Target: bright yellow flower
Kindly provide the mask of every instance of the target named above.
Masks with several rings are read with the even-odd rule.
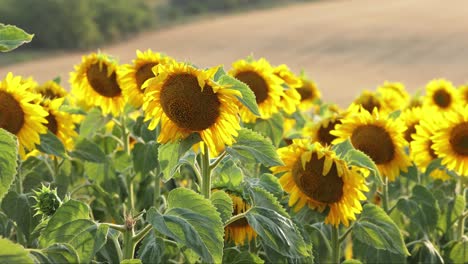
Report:
[[[409,104],[410,97],[403,84],[398,82],[386,82],[382,85],[377,88],[377,93],[385,107],[390,112],[391,112],[405,108]]]
[[[303,77],[302,80],[303,85],[295,90],[299,93],[301,97],[301,101],[299,107],[302,111],[304,111],[310,109],[316,102],[318,100],[321,98],[321,93],[316,84],[314,81],[306,79],[307,78]]]
[[[64,145],[67,150],[72,150],[74,146],[74,140],[78,135],[75,129],[75,124],[73,121],[72,115],[66,112],[60,110],[60,108],[64,102],[64,98],[57,98],[59,99],[50,100],[46,99],[41,103],[46,111],[48,111],[49,115],[46,118],[48,122],[47,127],[49,131],[58,137],[58,138]]]
[[[245,218],[240,218],[227,226],[225,229],[225,241],[231,241],[235,243],[235,245],[242,245],[256,238],[257,234],[249,224]],[[233,203],[233,216],[235,216],[246,212],[251,207],[246,200],[245,200],[240,196],[236,195],[232,193],[228,193]]]
[[[342,115],[335,114],[324,118],[317,122],[308,122],[303,130],[303,135],[307,137],[311,138],[312,142],[318,142],[324,146],[330,146],[337,137],[329,133],[335,129],[336,124],[341,124]]]
[[[41,94],[44,99],[49,99],[53,100],[54,99],[67,97],[68,93],[64,88],[54,81],[50,80],[39,86],[36,86],[34,90],[37,93]]]
[[[436,79],[429,82],[426,87],[426,95],[423,104],[424,107],[428,107],[440,111],[447,111],[452,109],[455,105],[460,103],[460,99],[457,95],[457,91],[451,82],[443,79]]]

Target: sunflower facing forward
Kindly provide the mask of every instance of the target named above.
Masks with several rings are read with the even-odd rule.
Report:
[[[48,114],[42,107],[34,102],[40,101],[40,95],[30,92],[29,82],[21,82],[21,77],[8,73],[5,79],[0,82],[0,127],[17,136],[20,144],[19,152],[23,158],[25,154],[25,148],[32,151],[35,147],[35,144],[40,144],[40,139],[39,134],[45,133],[47,129],[45,125],[47,122],[46,117]]]
[[[329,212],[325,220],[325,223],[337,226],[341,223],[348,227],[350,220],[356,220],[355,215],[363,211],[359,200],[365,200],[366,196],[362,193],[369,191],[365,183],[364,169],[350,166],[344,161],[338,158],[334,152],[318,143],[311,144],[309,140],[299,140],[295,139],[292,144],[286,147],[278,149],[278,153],[284,164],[283,166],[272,167],[272,171],[276,174],[285,173],[280,177],[280,182],[284,190],[290,194],[289,205],[297,212],[306,205],[313,209],[323,212],[328,206]]]
[[[56,82],[52,80],[50,80],[40,85],[35,87],[34,91],[37,93],[41,94],[44,99],[49,99],[51,100],[59,98],[63,98],[67,96],[68,92],[61,86]]]
[[[334,130],[336,125],[341,123],[343,116],[338,114],[334,114],[334,115],[324,118],[318,122],[308,122],[303,130],[303,136],[310,137],[313,142],[318,142],[324,146],[330,146],[335,138],[337,137],[329,133]]]
[[[231,241],[235,243],[235,245],[242,245],[250,241],[255,238],[257,234],[249,224],[245,217],[237,220],[225,227],[225,241]],[[240,196],[232,193],[228,193],[233,203],[233,216],[235,216],[246,212],[250,207],[247,201]]]
[[[239,92],[224,86],[220,86],[212,81],[217,68],[213,68],[206,71],[201,70],[187,64],[173,61],[167,64],[159,64],[153,68],[156,77],[152,78],[145,83],[145,94],[143,108],[145,112],[145,120],[152,120],[148,129],[154,129],[161,121],[161,132],[157,141],[163,143],[185,138],[196,131],[208,146],[211,154],[216,155],[224,149],[226,145],[231,145],[240,128],[238,116],[238,109],[236,95],[240,96]]]
[[[122,91],[117,79],[116,71],[119,66],[109,57],[102,53],[93,53],[87,56],[83,56],[81,65],[75,66],[75,72],[70,73],[70,82],[72,86],[72,92],[76,97],[77,101],[84,103],[87,107],[94,106],[100,106],[104,114],[112,113],[116,117],[122,112],[125,105],[125,100],[122,95]]]
[[[400,170],[407,172],[407,167],[410,166],[410,161],[403,148],[407,143],[403,136],[405,127],[400,120],[393,120],[382,115],[375,109],[372,114],[360,107],[352,105],[346,117],[342,120],[342,124],[336,125],[335,130],[330,133],[338,137],[332,143],[337,144],[346,140],[349,138],[354,147],[368,155],[376,164],[380,172],[384,177],[388,177],[389,181],[394,181],[399,174]]]
[[[281,98],[284,94],[283,89],[283,80],[273,73],[273,69],[266,59],[262,58],[257,61],[240,60],[233,63],[232,68],[229,72],[230,75],[248,85],[255,95],[257,104],[258,104],[261,119],[269,119],[273,114],[277,113],[282,106]],[[241,105],[240,110],[241,119],[247,123],[253,123],[258,118],[245,107]]]
[[[439,111],[447,111],[451,109],[455,105],[459,103],[460,99],[457,95],[457,91],[451,82],[443,79],[436,79],[429,82],[426,87],[426,95],[422,106],[435,109]]]
[[[456,106],[452,111],[446,112],[442,121],[441,119],[442,126],[435,134],[433,138],[434,144],[433,148],[438,157],[442,158],[442,164],[446,166],[448,169],[453,170],[458,174],[462,176],[468,176],[468,105],[463,106]]]
[[[48,111],[49,115],[46,118],[48,122],[47,127],[50,132],[57,136],[64,145],[67,150],[72,150],[74,145],[74,140],[78,135],[75,129],[75,125],[73,121],[73,117],[68,113],[64,112],[59,109],[63,104],[64,98],[57,98],[59,99],[50,100],[46,99],[41,103],[46,111]]]
[[[173,60],[173,59],[160,53],[156,53],[150,50],[143,52],[136,50],[137,58],[133,60],[132,64],[126,64],[121,66],[118,71],[119,82],[122,87],[122,94],[127,98],[129,103],[138,109],[143,103],[144,91],[142,88],[143,83],[150,78],[154,77],[154,74],[152,70],[153,67],[159,64],[165,64]]]

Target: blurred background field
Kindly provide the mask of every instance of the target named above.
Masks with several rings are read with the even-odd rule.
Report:
[[[60,76],[67,87],[68,74],[84,54],[99,49],[116,57],[124,64],[134,59],[136,49],[163,52],[183,61],[190,61],[202,67],[224,64],[227,69],[233,61],[252,54],[256,57],[264,56],[274,64],[286,63],[296,72],[303,70],[318,83],[326,101],[332,101],[346,106],[362,89],[373,89],[386,80],[403,82],[409,91],[414,92],[425,85],[430,79],[444,77],[458,85],[468,81],[468,3],[464,0],[441,1],[437,0],[356,0],[350,1],[328,0],[201,0],[197,1],[181,0],[87,0],[77,1],[55,0],[0,0],[0,22],[15,24],[36,35],[32,42],[11,53],[0,54],[0,77],[9,71],[34,78],[41,82]]]

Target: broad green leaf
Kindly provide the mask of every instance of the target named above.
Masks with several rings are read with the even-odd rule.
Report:
[[[70,154],[71,157],[80,159],[86,161],[98,163],[102,163],[106,161],[106,156],[102,150],[100,149],[98,145],[91,141],[85,138],[84,138],[77,143],[74,150]]]
[[[32,204],[30,200],[26,194],[18,194],[14,191],[10,191],[4,198],[1,205],[3,210],[8,216],[12,220],[16,223],[26,237],[27,240],[29,240],[30,232],[33,227],[33,222],[32,218],[34,214],[32,210]]]
[[[149,121],[145,122],[144,121],[143,122],[144,118],[143,116],[137,118],[134,125],[132,126],[134,135],[135,135],[143,139],[144,143],[145,142],[157,141],[156,140],[159,134],[160,126],[157,126],[157,128],[153,130],[148,130]]]
[[[213,79],[215,82],[219,82],[217,81],[223,76],[227,74],[224,69],[223,67],[219,67],[218,66],[217,71],[214,76]]]
[[[223,263],[228,264],[263,264],[264,262],[260,257],[252,253],[246,251],[238,252],[240,251],[236,248],[229,248],[224,251],[223,259]]]
[[[89,138],[106,125],[106,124],[109,120],[107,117],[103,116],[100,110],[96,108],[91,109],[88,113],[83,121],[80,126],[80,136],[85,138]]]
[[[308,248],[296,226],[289,217],[287,213],[274,196],[263,189],[254,187],[250,189],[250,196],[252,200],[252,207],[247,211],[246,218],[249,224],[255,231],[261,239],[262,243],[266,246],[272,249],[283,256],[290,258],[298,258],[308,256]]]
[[[120,232],[113,229],[109,229],[109,231],[107,235],[107,241],[103,247],[97,252],[97,256],[96,257],[98,262],[113,263],[120,263],[122,256],[121,247],[118,239],[121,233]]]
[[[165,250],[165,245],[163,239],[155,236],[154,232],[151,232],[143,241],[137,252],[138,257],[142,260],[143,263],[148,264],[157,263],[161,263]]]
[[[198,133],[193,133],[186,138],[182,140],[181,141],[179,147],[178,155],[181,157],[188,151],[192,148],[192,146],[201,141],[203,141]]]
[[[16,244],[9,240],[4,238],[0,238],[0,263],[6,263],[33,264],[33,261],[26,250],[20,245]]]
[[[352,232],[353,237],[361,242],[377,249],[389,251],[396,254],[405,255],[409,255],[402,236],[398,227],[386,213],[381,208],[371,204],[367,204],[363,206],[363,210],[359,219],[355,223]]]
[[[439,169],[444,169],[444,167],[442,165],[442,159],[440,158],[438,158],[431,161],[426,168],[425,173],[426,175],[430,175],[434,170]]]
[[[382,185],[383,183],[381,176],[377,167],[373,160],[371,158],[361,151],[356,149],[351,149],[353,150],[349,150],[345,155],[343,159],[347,161],[349,165],[356,165],[356,166],[365,168],[369,169],[371,177],[373,177],[374,181],[379,185]]]
[[[452,223],[455,223],[458,218],[463,214],[466,207],[466,203],[465,198],[461,195],[457,195],[449,204],[448,212],[447,217],[447,227],[450,228]]]
[[[278,147],[283,138],[284,131],[283,126],[284,120],[281,114],[280,113],[276,113],[270,118],[265,120],[263,119],[258,119],[254,125],[253,130],[258,132],[267,137],[271,139],[271,140],[276,147]]]
[[[126,259],[124,260],[123,260],[119,263],[122,264],[140,264],[143,262],[139,259]]]
[[[153,141],[154,142],[142,143],[136,143],[132,151],[134,168],[136,173],[141,173],[141,175],[146,176],[148,173],[156,168],[158,164],[158,150],[159,144]]]
[[[58,243],[50,246],[46,248],[41,250],[44,255],[49,259],[51,263],[80,263],[80,260],[78,254],[74,248],[70,244],[62,243]]]
[[[348,139],[346,140],[333,146],[332,149],[337,155],[343,158],[348,152],[355,149],[351,143],[352,142]]]
[[[41,247],[45,247],[50,246],[56,243],[68,243],[74,248],[79,256],[81,262],[89,263],[96,253],[106,242],[108,226],[104,225],[99,225],[90,220],[89,219],[89,209],[87,205],[83,203],[74,200],[70,200],[62,205],[50,219],[46,227],[42,232],[39,238],[39,243]]]
[[[258,178],[249,178],[250,184],[253,186],[258,186],[264,189],[275,196],[277,199],[281,199],[283,195],[283,189],[277,177],[269,173],[264,173]]]
[[[48,130],[46,134],[41,134],[40,137],[40,145],[37,145],[38,150],[39,150],[44,153],[64,158],[65,148],[63,144],[58,138],[58,137],[49,131]]]
[[[34,157],[29,157],[26,161],[22,162],[21,167],[21,174],[23,178],[23,190],[25,193],[30,192],[34,189],[36,189],[41,186],[45,182],[51,182],[54,180],[50,166],[47,164],[47,160]]]
[[[172,177],[175,173],[180,158],[178,154],[180,144],[179,142],[176,142],[172,143],[167,143],[159,146],[158,151],[158,158],[161,172],[163,173],[163,179],[166,181],[172,178]]]
[[[247,129],[243,128],[239,130],[239,134],[236,139],[236,143],[226,149],[228,153],[242,161],[248,162],[255,163],[259,162],[266,166],[275,166],[283,164],[277,155],[275,147],[272,144],[270,140],[264,137],[258,133],[254,131]]]
[[[211,262],[220,263],[222,260],[224,227],[218,212],[209,200],[191,190],[182,188],[171,190],[167,199],[168,206],[164,215],[160,214],[156,209],[152,208],[147,212],[147,221],[159,232],[195,251],[205,262]]]
[[[313,246],[313,256],[317,263],[323,263],[329,261],[332,250],[330,243],[330,239],[328,234],[330,233],[330,229],[328,225],[324,224],[324,222],[316,222],[316,223],[309,225],[305,227],[310,239]]]
[[[253,92],[246,84],[229,75],[225,75],[221,76],[218,81],[219,84],[225,86],[229,86],[230,89],[236,90],[240,92],[242,96],[236,96],[236,98],[256,116],[260,116],[260,114],[256,100],[255,94]]]
[[[461,241],[456,241],[454,245],[452,247],[448,255],[448,256],[451,261],[451,263],[468,263],[468,241],[465,236]]]
[[[236,163],[231,159],[225,159],[213,170],[212,175],[213,175],[218,178],[219,182],[219,184],[225,186],[229,187],[234,188],[238,186],[243,182],[244,176],[242,171]]]
[[[224,223],[232,217],[233,209],[233,203],[229,195],[225,192],[221,190],[219,190],[212,193],[210,199],[212,203],[216,208],[219,213],[223,223]]]
[[[17,163],[18,147],[16,137],[0,127],[0,202],[8,191],[15,178],[17,167]]]
[[[0,23],[0,52],[7,52],[15,49],[21,45],[30,42],[34,36],[34,34],[29,34],[27,33],[23,30],[15,26],[11,25],[5,25]]]
[[[438,250],[436,248],[429,240],[424,240],[421,242],[417,243],[412,247],[411,252],[411,257],[409,258],[409,262],[412,263],[433,263],[442,264],[445,262],[444,261]]]
[[[363,263],[407,263],[405,255],[397,254],[391,252],[386,250],[379,250],[367,244],[360,241],[353,236],[353,258],[360,260]]]

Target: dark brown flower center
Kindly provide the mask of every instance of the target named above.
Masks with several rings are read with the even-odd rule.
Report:
[[[319,202],[328,203],[339,202],[343,195],[343,186],[344,184],[342,179],[338,174],[335,162],[333,164],[329,172],[324,176],[322,175],[325,158],[319,160],[316,153],[312,153],[311,160],[306,163],[304,170],[301,159],[298,159],[292,170],[293,178],[296,184],[304,194]]]
[[[0,91],[0,128],[2,128],[13,134],[17,134],[20,131],[24,124],[24,113],[20,105],[12,95],[4,91]]]
[[[436,104],[437,105],[442,108],[446,108],[450,106],[451,102],[451,96],[447,91],[443,89],[440,89],[436,91],[433,96],[433,99]]]
[[[136,72],[135,76],[136,78],[137,87],[141,89],[140,90],[142,93],[141,88],[142,86],[145,81],[155,76],[153,72],[152,73],[152,68],[158,64],[156,63],[149,63],[142,65]]]
[[[57,121],[55,117],[52,113],[49,112],[49,114],[46,118],[46,119],[48,122],[47,127],[50,132],[56,135],[58,131],[58,125]]]
[[[268,97],[268,86],[264,78],[255,72],[251,71],[246,71],[244,72],[240,72],[234,77],[248,85],[250,89],[255,93],[257,105],[265,101]]]
[[[363,125],[356,128],[353,132],[351,138],[352,145],[357,149],[362,151],[366,154],[377,164],[384,164],[389,162],[393,160],[396,150],[392,139],[389,134],[384,128],[374,125]]]
[[[202,90],[198,83],[197,77],[193,75],[184,73],[171,76],[166,80],[161,89],[161,103],[164,113],[179,127],[193,131],[200,131],[208,128],[216,122],[220,114],[220,102],[217,96],[213,91],[212,87],[206,84],[202,92]]]
[[[414,127],[418,124],[416,123],[411,124],[406,130],[405,129],[404,136],[407,142],[411,142],[412,140],[412,139],[411,135],[415,133],[416,133],[416,128]]]
[[[301,87],[296,89],[298,93],[299,93],[301,97],[301,101],[308,100],[306,99],[311,99],[315,97],[315,95],[312,89],[311,88],[311,84],[307,83],[306,83]]]
[[[63,96],[61,94],[54,92],[52,88],[47,87],[46,89],[40,91],[40,94],[45,98],[49,99],[53,99],[62,98]]]
[[[374,108],[380,109],[381,107],[381,105],[378,99],[373,96],[369,97],[366,98],[366,99],[359,102],[359,104],[361,104],[363,108],[367,110],[368,112],[372,112]]]
[[[331,134],[330,135],[330,131],[334,130],[336,124],[340,124],[341,122],[340,118],[335,120],[330,120],[327,127],[323,126],[325,125],[320,126],[319,130],[318,131],[318,139],[321,144],[325,146],[331,145],[333,140],[337,138],[337,137]]]
[[[433,144],[432,140],[428,140],[427,143],[427,149],[430,156],[432,160],[437,159],[438,157],[435,152],[432,148]]]
[[[468,156],[468,122],[464,122],[460,124],[459,124],[452,129],[449,140],[453,150],[459,155],[466,156]]]
[[[121,89],[118,84],[116,79],[116,75],[115,70],[109,77],[107,73],[108,67],[104,62],[100,68],[99,63],[95,63],[90,66],[87,71],[87,78],[90,85],[96,92],[105,97],[109,97],[110,98],[118,96],[121,94]]]
[[[243,199],[242,202],[244,204],[240,204],[234,203],[233,206],[233,215],[237,215],[243,213],[250,208],[250,206],[246,204],[246,203]],[[229,226],[236,227],[244,227],[249,226],[247,219],[244,217],[243,217],[231,223]]]

